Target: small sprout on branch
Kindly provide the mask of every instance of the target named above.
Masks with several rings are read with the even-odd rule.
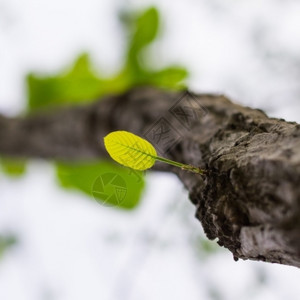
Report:
[[[157,153],[154,147],[146,140],[136,135],[126,131],[115,131],[110,133],[104,137],[104,142],[106,149],[111,157],[116,161],[121,164],[136,170],[145,170],[151,168],[154,164],[156,160],[178,167],[179,167],[183,170],[189,171],[198,174],[203,174],[206,172],[200,168],[170,160],[162,157],[157,156]]]

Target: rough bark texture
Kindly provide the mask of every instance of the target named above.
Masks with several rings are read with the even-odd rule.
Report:
[[[262,111],[240,106],[229,101],[226,97],[219,95],[196,95],[166,92],[151,88],[139,88],[119,96],[111,96],[86,106],[66,108],[48,113],[40,113],[21,118],[10,119],[5,117],[0,117],[0,151],[1,155],[54,159],[88,159],[106,156],[102,140],[107,133],[116,130],[126,130],[145,137],[157,146],[158,150],[171,159],[205,168],[208,173],[204,176],[197,175],[166,165],[156,164],[156,169],[176,173],[190,193],[190,198],[196,207],[196,217],[200,220],[209,239],[218,239],[218,243],[231,251],[235,258],[259,260],[284,264],[300,267],[300,125],[282,120],[267,117]],[[192,100],[186,101],[187,97]]]

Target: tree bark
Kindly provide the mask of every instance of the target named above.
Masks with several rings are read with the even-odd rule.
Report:
[[[227,248],[233,253],[235,259],[250,259],[285,264],[300,267],[300,125],[280,119],[268,118],[264,112],[235,104],[222,95],[194,95],[190,93],[168,92],[148,87],[134,89],[122,95],[112,95],[91,104],[74,107],[67,107],[49,112],[40,112],[23,117],[11,118],[0,116],[0,155],[36,158],[76,160],[85,160],[107,156],[103,143],[103,138],[107,133],[117,130],[126,130],[144,137],[154,144],[160,154],[177,161],[198,166],[206,170],[205,176],[190,173],[168,165],[157,163],[153,169],[173,172],[178,176],[189,192],[190,198],[196,208],[196,216],[201,222],[208,239],[218,239],[218,244]]]

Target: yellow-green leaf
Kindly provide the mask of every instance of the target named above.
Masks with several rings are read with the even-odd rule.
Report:
[[[138,136],[126,131],[116,131],[108,134],[104,139],[104,143],[107,150],[110,155],[114,160],[123,165],[131,168],[137,170],[145,170],[150,168],[154,165],[157,155],[155,148],[146,140]]]

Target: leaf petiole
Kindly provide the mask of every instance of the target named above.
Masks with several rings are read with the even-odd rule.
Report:
[[[179,167],[183,170],[189,171],[195,173],[203,175],[205,174],[205,171],[197,167],[194,167],[194,166],[181,163],[171,160],[162,157],[156,156],[155,155],[155,159],[162,162],[178,167]]]

